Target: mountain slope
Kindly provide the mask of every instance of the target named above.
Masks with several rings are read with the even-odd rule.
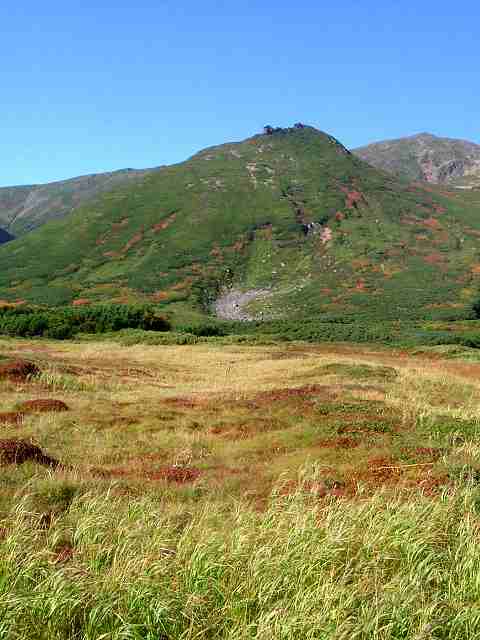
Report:
[[[480,235],[480,196],[476,193],[451,193],[432,187],[412,186],[373,168],[351,154],[331,136],[309,127],[274,131],[271,135],[258,135],[244,141],[212,147],[179,164],[148,175],[143,181],[118,188],[62,219],[48,224],[0,248],[0,298],[61,304],[75,299],[128,301],[153,300],[173,312],[208,310],[225,286],[249,294],[248,317],[357,317],[361,314],[384,318],[462,315],[476,294],[480,265],[477,249]]]
[[[6,187],[0,188],[0,225],[16,235],[21,235],[43,224],[49,220],[63,217],[71,212],[76,207],[93,199],[103,192],[109,191],[119,185],[144,177],[151,170],[137,170],[127,169],[113,172],[83,176],[63,181],[40,185]]]
[[[428,133],[422,133],[414,136],[374,143],[354,150],[355,154],[373,166],[414,181],[420,180],[432,183],[454,183],[459,179],[463,179],[468,186],[470,178],[474,182],[480,178],[480,145],[461,140],[438,137]]]

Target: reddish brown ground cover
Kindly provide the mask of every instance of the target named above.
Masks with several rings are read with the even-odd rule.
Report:
[[[407,447],[402,449],[402,452],[408,455],[416,458],[417,457],[421,459],[427,458],[431,458],[432,461],[438,460],[445,452],[445,449],[440,448],[424,447]]]
[[[328,440],[321,440],[317,445],[318,447],[323,448],[336,448],[349,449],[358,447],[360,443],[359,441],[349,437],[341,437]]]
[[[71,560],[74,554],[74,550],[72,546],[68,544],[62,544],[56,549],[54,563],[65,563]]]
[[[18,405],[18,411],[25,413],[35,413],[68,411],[69,407],[62,401],[54,399],[36,399],[23,402]]]
[[[37,374],[41,371],[39,369],[34,363],[21,359],[11,361],[1,364],[0,365],[0,379],[8,379],[16,381],[24,381],[28,378]]]
[[[13,425],[20,425],[23,421],[25,415],[21,412],[2,412],[0,415],[0,425],[12,424]]]
[[[0,464],[22,464],[28,461],[33,461],[43,465],[55,467],[59,465],[58,461],[45,454],[40,447],[29,441],[16,439],[2,439],[0,442]]]
[[[179,484],[183,484],[194,481],[200,477],[201,473],[199,469],[195,467],[179,466],[171,465],[173,466],[167,466],[153,473],[149,474],[149,478],[153,480],[165,480],[169,482],[174,482]]]
[[[201,472],[197,467],[189,466],[168,465],[155,470],[147,470],[140,462],[140,465],[127,468],[101,469],[92,469],[91,472],[102,477],[107,478],[117,477],[121,478],[136,477],[153,481],[163,480],[174,483],[181,484],[186,484],[194,481],[200,477]]]

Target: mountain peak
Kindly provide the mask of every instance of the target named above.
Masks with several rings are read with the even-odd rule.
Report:
[[[468,303],[455,284],[462,273],[462,291],[473,291],[471,263],[480,231],[471,207],[463,209],[461,202],[386,175],[350,154],[334,136],[304,125],[261,131],[246,140],[208,148],[188,160],[148,174],[143,180],[114,186],[112,190],[72,212],[0,248],[0,299],[56,304],[72,303],[77,300],[155,303],[174,317],[176,313],[192,318],[211,313],[234,319],[315,318],[408,317],[457,312]],[[228,290],[234,293],[225,314],[218,305]],[[460,227],[459,233],[445,234],[445,228]]]
[[[354,150],[354,153],[374,167],[388,171],[402,177],[415,181],[424,181],[434,183],[453,183],[471,176],[476,177],[480,180],[480,145],[468,141],[450,138],[443,138],[427,132],[423,132],[408,137],[374,143]]]
[[[438,136],[435,135],[429,132],[421,132],[410,137],[414,139],[416,138],[419,139],[423,138],[430,139],[438,139]]]

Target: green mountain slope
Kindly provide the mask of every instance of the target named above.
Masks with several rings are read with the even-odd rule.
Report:
[[[375,143],[354,150],[355,154],[373,166],[382,169],[411,180],[420,180],[432,183],[447,183],[455,184],[459,179],[462,184],[467,185],[478,182],[480,178],[480,145],[468,141],[438,137],[428,133],[422,133],[414,136]]]
[[[249,296],[239,301],[247,306],[249,317],[355,317],[361,314],[384,318],[461,316],[476,295],[480,268],[480,195],[476,192],[450,192],[410,184],[369,166],[328,135],[308,127],[276,131],[271,135],[258,135],[242,142],[211,147],[183,163],[152,173],[139,183],[118,188],[70,214],[0,248],[0,298],[60,304],[76,299],[129,301],[154,300],[171,312],[208,311],[225,286]]]
[[[113,172],[83,176],[63,181],[40,185],[6,187],[0,188],[0,226],[17,236],[24,234],[52,219],[62,218],[81,204],[89,202],[103,192],[109,191],[122,184],[140,179],[151,170],[139,170],[127,169]]]

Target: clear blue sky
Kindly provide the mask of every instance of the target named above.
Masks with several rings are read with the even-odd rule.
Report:
[[[0,6],[0,185],[36,183],[124,167],[145,167],[178,162],[204,147],[250,136],[267,123],[286,127],[299,119],[331,133],[349,147],[423,131],[480,142],[479,118],[480,96],[479,2],[469,0],[448,3],[441,0],[299,0],[217,1],[209,0],[65,1],[3,0]]]

